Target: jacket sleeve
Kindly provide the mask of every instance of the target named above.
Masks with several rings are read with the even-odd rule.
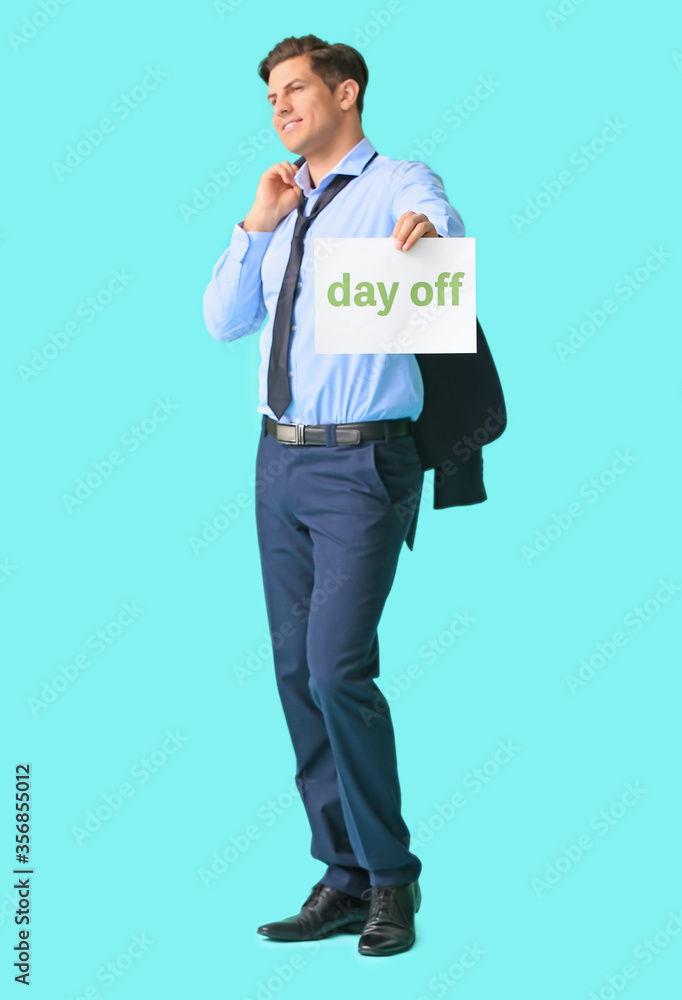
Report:
[[[392,209],[395,222],[405,211],[412,211],[426,215],[434,225],[439,235],[445,237],[460,237],[465,235],[464,224],[458,212],[450,205],[445,192],[442,178],[421,161],[402,160],[390,176],[389,185]]]
[[[234,228],[230,245],[217,261],[203,299],[203,313],[208,330],[214,338],[220,341],[231,341],[251,334],[260,328],[267,311],[263,294],[261,272],[263,257],[272,238],[273,232],[244,231],[240,222]]]

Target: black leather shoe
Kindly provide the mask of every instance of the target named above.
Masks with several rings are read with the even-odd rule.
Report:
[[[364,955],[381,956],[393,955],[408,950],[415,942],[414,917],[421,904],[421,893],[417,881],[405,885],[371,886],[370,911],[369,916],[358,945],[359,952]]]
[[[258,932],[273,940],[286,941],[313,940],[327,937],[337,933],[361,933],[369,915],[369,903],[333,887],[318,883],[312,889],[311,893],[304,903],[298,915],[260,926]]]

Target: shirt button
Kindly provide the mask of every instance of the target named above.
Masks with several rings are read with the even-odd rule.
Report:
[[[293,376],[293,371],[289,370],[291,371],[288,371],[288,374],[290,377]]]
[[[291,329],[293,331],[295,331],[297,328],[295,324],[292,324]]]
[[[299,289],[302,288],[302,283],[303,282],[299,281],[297,282],[297,286]]]

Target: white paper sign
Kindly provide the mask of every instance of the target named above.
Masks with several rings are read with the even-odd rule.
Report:
[[[476,353],[475,238],[421,238],[407,251],[396,249],[392,237],[316,239],[314,243],[315,348],[317,354],[416,353]]]

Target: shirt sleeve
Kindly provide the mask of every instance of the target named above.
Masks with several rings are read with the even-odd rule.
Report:
[[[392,209],[395,222],[405,211],[413,211],[427,216],[441,237],[461,237],[465,235],[465,227],[460,215],[450,204],[446,195],[442,179],[422,161],[402,160],[389,179]]]
[[[236,223],[234,228],[230,245],[217,261],[203,299],[203,313],[208,330],[215,339],[222,341],[230,341],[253,333],[260,328],[267,311],[263,295],[261,272],[263,257],[272,238],[273,232],[245,231],[240,223]]]

